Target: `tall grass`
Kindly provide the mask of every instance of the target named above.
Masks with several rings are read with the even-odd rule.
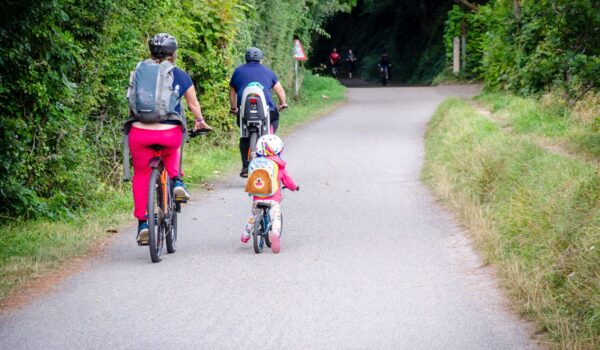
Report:
[[[508,124],[514,132],[521,134],[555,138],[575,152],[581,152],[592,157],[600,158],[600,104],[600,94],[591,92],[587,94],[569,109],[569,102],[564,100],[564,96],[555,91],[543,96],[539,102],[537,99],[517,97],[508,93],[496,92],[483,94],[478,100],[489,105],[493,113],[502,114],[508,116]]]
[[[67,261],[76,256],[90,252],[98,242],[117,231],[132,225],[135,221],[131,213],[133,204],[131,199],[130,186],[119,188],[105,188],[106,192],[105,201],[99,203],[88,211],[74,216],[70,221],[53,221],[47,220],[25,221],[16,221],[6,218],[0,232],[0,302],[21,285],[50,271],[59,268]],[[239,151],[237,147],[237,130],[222,136],[218,148],[205,140],[192,141],[184,147],[184,166],[186,183],[190,189],[199,189],[204,182],[216,178],[216,175],[230,172],[234,167],[239,165]],[[290,101],[290,108],[281,114],[281,127],[284,132],[290,132],[293,126],[313,118],[344,99],[345,88],[333,79],[306,75],[299,102]],[[132,236],[132,249],[135,244]]]
[[[497,266],[504,285],[522,313],[536,322],[540,330],[544,331],[549,342],[556,347],[590,349],[600,347],[600,176],[597,168],[586,162],[549,153],[519,133],[506,133],[491,121],[479,115],[466,102],[451,98],[441,106],[428,127],[426,146],[427,152],[423,178],[439,196],[458,212],[461,219],[473,234],[476,245],[484,254],[487,261]],[[556,127],[562,122],[551,120],[548,125],[535,126],[536,132],[556,132]],[[532,108],[520,100],[521,113]],[[499,98],[497,108],[504,108],[505,101]],[[534,120],[547,118],[543,115],[530,117]],[[523,128],[529,128],[525,122]]]

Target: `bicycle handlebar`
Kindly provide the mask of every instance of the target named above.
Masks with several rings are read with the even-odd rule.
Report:
[[[193,129],[189,131],[189,137],[192,138],[199,136],[204,136],[208,134],[213,130],[211,129],[205,129],[206,128],[202,129],[194,130]]]

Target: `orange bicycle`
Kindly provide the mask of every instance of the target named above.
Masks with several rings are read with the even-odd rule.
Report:
[[[148,146],[156,152],[149,165],[152,169],[149,185],[147,210],[148,220],[149,249],[152,262],[156,263],[161,261],[165,242],[166,242],[167,252],[172,253],[176,252],[177,232],[177,215],[181,210],[181,204],[186,201],[175,201],[173,196],[171,180],[165,170],[161,157],[161,151],[164,146],[158,145]],[[189,135],[193,137],[201,135],[206,135],[209,131],[205,129],[195,131],[191,131]]]

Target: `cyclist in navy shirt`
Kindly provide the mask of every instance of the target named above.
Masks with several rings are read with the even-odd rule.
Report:
[[[250,83],[257,82],[261,84],[270,110],[270,120],[274,134],[278,128],[279,118],[279,111],[287,107],[285,92],[275,73],[261,64],[263,55],[260,49],[252,47],[246,51],[245,58],[247,63],[239,66],[235,70],[230,81],[230,103],[231,113],[238,115],[237,123],[239,123],[239,107],[241,104],[242,92]],[[242,170],[240,174],[241,177],[247,177],[249,161],[248,158],[249,142],[249,138],[240,138],[239,146],[242,160]],[[275,104],[272,97],[272,92],[275,92],[279,101],[279,105]]]

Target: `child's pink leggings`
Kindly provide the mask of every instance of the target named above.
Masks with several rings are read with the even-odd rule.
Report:
[[[183,136],[181,126],[166,130],[150,130],[132,127],[129,134],[129,143],[132,159],[134,173],[132,181],[132,185],[134,204],[134,216],[139,220],[146,220],[146,214],[149,181],[152,169],[149,166],[149,162],[154,156],[155,151],[147,147],[151,145],[161,145],[164,147],[161,151],[161,157],[170,179],[177,176],[179,172],[180,160],[180,148]]]

